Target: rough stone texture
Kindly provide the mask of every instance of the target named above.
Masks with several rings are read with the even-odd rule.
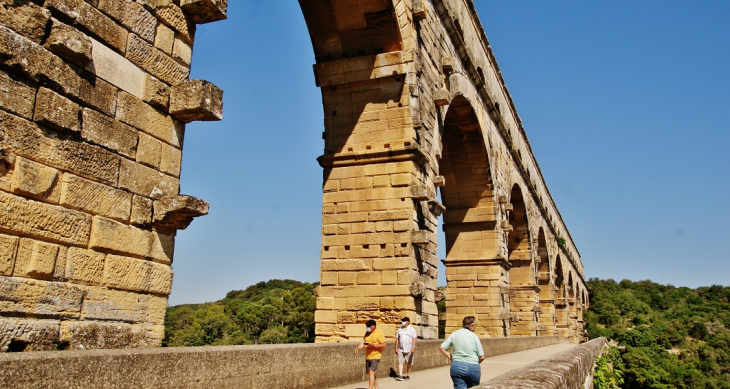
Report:
[[[40,43],[45,33],[45,29],[51,15],[49,11],[34,4],[29,0],[0,0],[0,25],[7,26],[36,43]]]
[[[19,388],[44,387],[62,387],[68,384],[68,377],[74,377],[74,388],[156,388],[165,387],[188,388],[248,388],[252,389],[281,388],[317,389],[352,384],[366,380],[361,358],[352,357],[353,343],[328,343],[324,344],[298,344],[276,345],[167,348],[131,350],[97,350],[5,354],[0,356],[0,363],[5,368],[0,371],[0,386]],[[483,348],[489,357],[558,343],[562,340],[557,337],[534,337],[536,338],[482,339]],[[440,340],[421,340],[418,344],[418,361],[414,366],[414,371],[447,365],[447,361],[439,351]],[[76,322],[74,332],[104,331],[92,323]],[[392,352],[385,352],[379,369],[397,364],[396,355]],[[130,331],[122,323],[116,337],[125,337]],[[61,336],[70,331],[61,325]]]
[[[197,24],[202,24],[222,20],[227,18],[226,12],[228,0],[181,0],[180,5],[182,9],[185,13],[189,14],[193,22]]]
[[[89,245],[90,248],[128,254],[150,259],[167,264],[171,263],[172,254],[163,242],[164,238],[157,232],[145,230],[132,226],[101,217],[95,216],[93,220]]]
[[[38,123],[54,129],[76,133],[80,132],[81,128],[81,107],[70,100],[55,93],[45,88],[39,88],[36,98],[34,117],[34,121]]]
[[[187,80],[192,56],[195,10],[182,11],[174,0],[0,0],[0,210],[0,320],[0,352],[113,347],[158,347],[164,335],[163,323],[167,297],[171,289],[175,228],[187,223],[208,204],[194,198],[158,206],[161,218],[153,225],[154,199],[178,196],[184,124],[169,116],[170,86]]]
[[[172,271],[170,267],[149,261],[109,254],[105,264],[103,285],[109,288],[169,295],[172,285]]]
[[[166,196],[154,201],[153,220],[156,226],[175,229],[185,229],[192,222],[193,218],[207,214],[209,209],[209,203],[191,196],[181,195],[176,196]]]
[[[509,389],[513,388],[538,389],[563,389],[592,388],[592,374],[595,361],[601,354],[606,342],[606,338],[598,338],[578,346],[573,349],[555,355],[547,359],[536,362],[509,372],[491,380],[485,384],[476,387],[483,389]]]
[[[136,155],[138,139],[138,134],[136,130],[107,116],[93,110],[87,109],[83,109],[83,124],[81,134],[82,138],[90,143],[97,144],[119,154],[133,159]]]
[[[87,36],[76,29],[53,19],[52,29],[49,37],[45,44],[51,51],[74,64],[83,68],[92,60],[92,42]]]
[[[192,80],[175,86],[171,89],[170,104],[170,114],[179,120],[184,122],[199,121],[213,121],[222,119],[223,99],[223,91],[211,83],[203,80]]]
[[[0,106],[12,113],[20,116],[31,121],[33,114],[36,90],[32,85],[25,81],[0,71]]]
[[[56,349],[59,341],[59,326],[60,322],[57,320],[34,320],[10,318],[0,318],[0,352],[13,351],[46,351]],[[11,383],[5,387],[12,387]]]
[[[42,200],[47,197],[53,190],[59,175],[57,170],[22,157],[18,156],[15,160],[14,172],[12,178],[10,191],[12,192]]]

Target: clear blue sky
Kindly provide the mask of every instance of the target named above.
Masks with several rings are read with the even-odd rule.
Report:
[[[640,280],[694,287],[716,284],[729,285],[730,274],[730,223],[730,1],[644,1],[580,2],[576,1],[528,2],[476,0],[479,15],[551,193],[582,255],[587,277]],[[196,219],[187,230],[178,232],[173,268],[175,273],[170,305],[220,300],[229,291],[274,278],[319,281],[322,170],[314,159],[323,153],[321,96],[313,81],[314,58],[308,33],[297,1],[236,0],[229,2],[228,20],[198,27],[191,77],[212,81],[224,90],[224,121],[190,124],[187,128],[183,157],[181,192],[211,202],[209,215]]]

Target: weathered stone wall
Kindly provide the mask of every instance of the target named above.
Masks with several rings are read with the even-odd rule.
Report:
[[[185,123],[195,120],[220,120],[222,113],[222,91],[205,81],[189,79],[195,25],[225,18],[226,0],[0,0],[0,235],[0,351],[159,346],[163,335],[163,320],[173,278],[172,267],[175,230],[185,228],[194,217],[207,213],[207,202],[178,194]]]
[[[582,331],[582,308],[588,304],[583,269],[579,254],[547,188],[471,0],[380,0],[354,1],[299,0],[314,44],[316,81],[322,92],[325,119],[325,153],[319,160],[324,169],[321,274],[315,329],[318,341],[342,341],[362,335],[362,324],[369,319],[378,320],[387,337],[393,337],[400,318],[408,315],[422,338],[436,338],[438,321],[435,300],[438,259],[436,255],[438,218],[442,213],[446,242],[446,334],[460,328],[463,316],[476,315],[479,334],[486,336],[528,336],[558,334],[577,342]]]
[[[352,356],[357,343],[321,344],[305,344],[168,348],[125,350],[103,350],[25,353],[0,355],[0,387],[25,388],[51,387],[98,388],[240,388],[255,389],[282,388],[317,389],[340,386],[365,380],[362,355]],[[534,337],[530,338],[516,338],[482,339],[483,347],[488,357],[566,342],[558,337]],[[413,369],[420,370],[447,365],[448,361],[439,351],[440,340],[425,340],[418,343],[418,360]],[[396,367],[396,355],[386,351],[378,369],[381,375]]]
[[[607,342],[606,338],[597,338],[567,351],[562,352],[549,358],[527,365],[504,374],[491,380],[485,384],[477,387],[483,389],[509,389],[513,388],[536,389],[593,389],[593,377],[595,362],[600,356]]]

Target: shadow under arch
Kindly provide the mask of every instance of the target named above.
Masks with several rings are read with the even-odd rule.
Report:
[[[501,236],[497,229],[498,210],[496,204],[489,158],[482,129],[472,104],[463,94],[457,94],[452,100],[443,119],[442,146],[442,157],[439,163],[439,173],[444,177],[444,185],[440,188],[442,201],[445,208],[443,215],[443,228],[445,235],[446,258],[442,261],[446,267],[447,290],[445,335],[461,327],[463,316],[475,316],[477,320],[477,333],[481,335],[506,336],[508,329],[503,316],[506,303],[502,290],[506,283],[506,261],[499,259]]]
[[[538,261],[537,266],[538,274],[539,300],[540,311],[539,314],[539,326],[537,332],[538,335],[554,335],[556,320],[555,316],[554,293],[554,275],[553,277],[554,264],[551,263],[546,241],[544,229],[541,226],[538,233],[537,248]]]

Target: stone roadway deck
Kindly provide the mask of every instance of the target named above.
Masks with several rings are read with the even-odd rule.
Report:
[[[481,383],[485,383],[498,376],[520,367],[549,357],[560,352],[573,348],[577,344],[559,344],[491,357],[486,359],[481,365],[482,371]],[[378,385],[380,389],[395,389],[452,388],[453,386],[449,373],[449,366],[442,367],[419,371],[413,371],[409,381],[397,381],[393,378],[387,376],[391,367],[380,365],[378,369]],[[367,389],[369,384],[365,381],[331,389]],[[396,372],[398,366],[393,366]],[[416,366],[418,361],[416,353]]]

